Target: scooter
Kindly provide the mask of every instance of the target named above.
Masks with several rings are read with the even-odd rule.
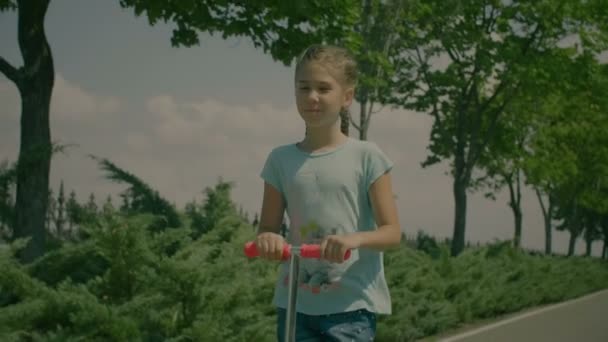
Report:
[[[284,342],[295,342],[295,334],[296,312],[298,285],[297,281],[299,276],[299,266],[300,258],[321,258],[321,252],[320,245],[316,244],[304,244],[297,246],[293,246],[288,244],[284,244],[282,255],[282,261],[289,260],[289,275],[288,304],[286,318],[286,330]],[[247,242],[244,248],[244,252],[247,257],[252,258],[260,255],[254,242]],[[345,253],[344,260],[349,259],[351,254],[350,249]]]

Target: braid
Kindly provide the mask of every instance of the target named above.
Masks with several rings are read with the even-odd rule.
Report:
[[[350,118],[350,113],[348,109],[346,108],[342,108],[340,112],[340,122],[341,120],[340,129],[341,131],[344,135],[349,136]]]

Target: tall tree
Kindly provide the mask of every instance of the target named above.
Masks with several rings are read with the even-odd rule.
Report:
[[[31,237],[30,242],[20,254],[23,261],[30,261],[43,253],[45,242],[45,223],[48,201],[49,177],[52,149],[49,121],[49,111],[52,91],[54,83],[54,67],[51,49],[47,40],[44,28],[44,20],[50,0],[33,1],[19,0],[0,0],[0,10],[18,10],[18,41],[24,66],[17,68],[0,56],[0,71],[16,85],[21,97],[21,118],[20,147],[17,165],[17,174],[16,205],[14,238]]]
[[[593,230],[595,225],[591,213],[596,212],[600,214],[607,209],[602,201],[605,197],[604,179],[608,173],[608,154],[604,132],[608,129],[605,113],[608,109],[608,102],[605,98],[604,92],[608,84],[608,67],[598,63],[593,53],[581,53],[577,58],[572,68],[565,68],[566,63],[561,63],[560,69],[564,79],[555,81],[559,86],[548,92],[543,97],[537,96],[536,114],[532,124],[533,136],[526,151],[524,169],[528,183],[534,187],[545,219],[546,240],[546,253],[551,253],[551,236],[550,232],[553,220],[561,221],[560,229],[567,229],[572,234],[569,249],[572,254],[577,236],[584,232],[588,241],[598,236]],[[585,231],[587,226],[591,227],[589,232]]]
[[[162,21],[176,24],[171,41],[174,46],[190,46],[198,44],[198,34],[203,33],[219,33],[224,38],[235,36],[245,36],[251,38],[255,46],[261,48],[276,60],[289,64],[305,45],[343,35],[357,19],[357,12],[351,10],[354,0],[343,0],[303,2],[257,0],[233,2],[220,1],[118,0],[123,8],[132,8],[137,16],[146,15],[151,25]],[[49,123],[49,112],[54,82],[54,65],[51,49],[46,37],[44,23],[50,0],[31,1],[23,0],[0,0],[0,11],[17,11],[18,21],[18,40],[24,66],[15,67],[0,55],[0,72],[15,84],[20,94],[22,107],[21,118],[20,147],[18,160],[15,237],[31,237],[30,241],[20,254],[22,261],[29,262],[44,253],[45,247],[44,225],[48,202],[49,177],[52,151],[51,135]]]
[[[519,111],[523,109],[517,106],[509,106],[502,121],[497,124],[496,132],[488,143],[488,153],[479,160],[479,166],[485,170],[486,177],[481,177],[471,188],[483,187],[490,188],[490,192],[486,193],[486,197],[494,199],[497,191],[506,186],[509,194],[508,206],[513,213],[514,223],[513,245],[520,248],[521,242],[523,220],[522,201],[523,171],[522,171],[527,141],[530,136],[530,131],[527,125],[528,116],[524,113]]]
[[[532,125],[532,136],[525,153],[524,170],[526,182],[533,188],[543,216],[545,236],[545,254],[552,254],[553,250],[552,244],[554,223],[558,208],[557,197],[559,196],[558,187],[565,182],[569,175],[569,171],[573,168],[575,162],[571,155],[561,150],[560,140],[551,133],[557,126],[559,121],[558,116],[562,109],[564,96],[561,92],[549,92],[531,109],[536,113]]]
[[[72,190],[67,201],[66,206],[66,212],[68,224],[68,228],[69,234],[73,235],[73,232],[76,226],[82,222],[82,214],[83,210],[81,206],[77,201],[75,191]]]
[[[52,189],[48,189],[48,198],[47,211],[45,223],[45,228],[48,233],[51,233],[54,226],[54,223],[56,219],[56,216],[57,202],[54,196],[54,193]]]
[[[410,43],[403,46],[395,62],[397,73],[394,77],[399,84],[391,101],[398,105],[432,115],[434,119],[429,146],[431,154],[422,166],[426,167],[448,159],[453,179],[453,192],[455,203],[454,226],[451,253],[456,256],[463,250],[465,243],[467,192],[474,182],[473,172],[481,159],[486,158],[488,142],[494,134],[507,106],[521,95],[523,89],[530,89],[549,72],[544,62],[548,52],[560,49],[559,43],[570,34],[595,35],[596,22],[589,9],[597,4],[549,0],[508,2],[487,0],[459,1],[429,0],[412,7],[416,19],[408,28],[416,33]],[[606,42],[588,39],[585,48],[598,49],[592,45]]]
[[[352,126],[357,130],[360,140],[367,140],[373,114],[379,113],[390,97],[392,85],[390,81],[395,71],[393,65],[390,61],[395,58],[399,51],[398,47],[408,40],[412,32],[406,30],[406,23],[412,20],[408,1],[396,0],[383,1],[379,0],[362,0],[359,7],[359,20],[347,37],[342,38],[338,43],[347,46],[354,52],[359,68],[359,81],[355,97],[359,105],[359,117],[357,121],[350,114],[348,118]]]
[[[55,227],[57,235],[60,239],[64,234],[64,228],[66,219],[65,218],[65,209],[66,201],[64,188],[64,184],[63,179],[60,184],[59,193],[57,199],[57,205],[55,221]]]
[[[514,245],[520,247],[521,241],[523,220],[522,201],[522,187],[525,180],[525,167],[528,154],[532,149],[531,143],[537,130],[537,126],[545,121],[547,117],[554,116],[554,112],[562,109],[555,107],[572,100],[573,96],[565,96],[579,93],[590,86],[590,75],[595,69],[597,65],[588,55],[579,53],[576,48],[566,49],[557,49],[546,51],[543,60],[546,76],[535,81],[532,88],[526,89],[505,108],[501,120],[497,121],[495,132],[488,141],[487,152],[480,157],[476,167],[486,174],[478,181],[482,184],[489,184],[492,190],[488,195],[493,198],[495,192],[505,186],[508,186],[509,198],[508,205],[513,212],[515,227],[513,238]],[[551,238],[550,225],[545,225],[550,229],[546,231],[547,239]],[[474,183],[473,187],[480,186]]]

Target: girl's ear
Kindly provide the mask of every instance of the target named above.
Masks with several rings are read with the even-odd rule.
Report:
[[[351,87],[345,90],[344,103],[343,107],[347,108],[351,106],[353,99],[354,101],[354,89],[355,88]]]

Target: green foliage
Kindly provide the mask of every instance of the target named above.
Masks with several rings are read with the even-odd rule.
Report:
[[[276,264],[243,257],[243,244],[254,237],[253,229],[238,216],[223,217],[212,230],[195,240],[190,239],[190,230],[183,228],[158,232],[152,227],[155,217],[148,215],[128,216],[114,215],[100,218],[97,225],[87,226],[88,238],[84,241],[66,244],[31,265],[23,266],[13,257],[25,241],[19,240],[12,245],[0,245],[0,340],[67,341],[93,340],[134,341],[271,341],[275,339],[276,316],[271,301],[277,269]],[[385,253],[386,272],[393,300],[393,315],[380,317],[377,341],[410,341],[436,334],[479,319],[494,317],[533,306],[556,302],[608,287],[608,270],[605,263],[590,258],[535,256],[511,247],[509,242],[499,242],[485,247],[468,249],[457,257],[450,257],[449,246],[421,233],[418,240],[423,252],[405,246]]]
[[[17,5],[14,0],[0,0],[0,11],[10,10],[14,10],[17,9]]]
[[[160,21],[176,24],[171,41],[173,46],[190,46],[199,44],[199,34],[205,32],[212,34],[219,34],[223,38],[244,36],[250,38],[256,48],[260,48],[277,60],[288,66],[307,45],[335,39],[345,35],[356,21],[358,13],[352,9],[358,4],[353,0],[310,1],[255,0],[236,2],[209,0],[176,2],[167,0],[120,0],[120,5],[125,8],[132,8],[137,16],[146,15],[150,24],[154,25]]]
[[[177,227],[181,226],[181,221],[175,207],[159,195],[158,191],[154,191],[150,186],[134,175],[120,168],[108,160],[90,156],[97,161],[102,169],[107,172],[107,176],[110,180],[121,183],[125,183],[130,186],[126,191],[126,195],[129,199],[129,206],[127,210],[133,212],[143,212],[163,216],[167,222],[158,228],[161,229],[167,227]]]
[[[234,183],[224,181],[220,178],[216,185],[212,188],[208,186],[205,190],[206,198],[203,205],[199,205],[194,201],[186,205],[186,215],[191,219],[191,228],[194,232],[194,237],[196,238],[212,230],[220,224],[221,220],[227,217],[234,217],[239,216],[235,205],[231,199],[231,191],[234,187]]]
[[[534,256],[510,246],[510,242],[497,242],[485,247],[467,249],[457,257],[449,257],[448,245],[440,245],[441,258],[433,259],[422,252],[407,248],[388,252],[385,258],[385,265],[394,305],[393,315],[379,318],[378,341],[413,341],[482,319],[495,317],[535,306],[558,302],[608,287],[608,272],[605,262],[579,257],[568,257]]]
[[[11,233],[13,225],[14,225],[15,213],[13,200],[11,195],[16,184],[16,164],[14,163],[9,166],[8,161],[3,161],[0,165],[0,240],[4,239],[8,239]]]

